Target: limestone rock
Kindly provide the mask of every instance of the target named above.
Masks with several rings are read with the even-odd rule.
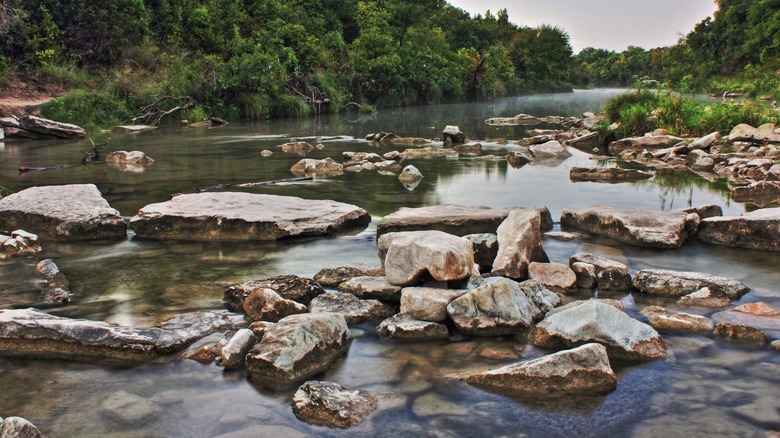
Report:
[[[658,306],[650,306],[642,310],[642,314],[648,316],[649,323],[653,328],[660,329],[666,329],[696,332],[711,332],[714,328],[714,324],[711,319],[701,316],[678,312],[673,312]]]
[[[447,281],[460,280],[469,276],[474,263],[472,243],[467,239],[439,231],[413,231],[383,234],[378,241],[379,252],[388,282],[395,285],[404,286],[414,285],[427,273],[437,281]]]
[[[293,413],[301,420],[311,424],[335,428],[347,428],[355,426],[361,423],[373,412],[378,408],[377,399],[370,392],[359,390],[351,391],[336,383],[321,381],[308,381],[303,384],[293,396],[292,403]]]
[[[220,351],[219,363],[224,367],[228,369],[238,368],[242,365],[246,355],[258,340],[252,330],[248,329],[242,329],[237,331]]]
[[[262,380],[269,379],[274,382],[291,382],[309,377],[327,369],[331,363],[348,349],[352,340],[346,321],[343,316],[334,314],[301,314],[289,316],[266,328],[263,337],[250,351],[246,357],[246,366],[254,378]]]
[[[323,288],[316,282],[308,278],[291,275],[281,275],[259,280],[249,281],[231,286],[226,289],[223,294],[223,302],[228,310],[235,312],[243,312],[244,301],[254,290],[267,288],[272,290],[285,299],[292,300],[302,304],[307,305],[316,296],[325,292]]]
[[[358,324],[366,321],[389,317],[395,313],[394,308],[377,300],[361,299],[350,293],[327,292],[314,298],[310,304],[310,313],[333,313],[342,315],[349,324]]]
[[[233,322],[224,315],[203,312],[183,315],[168,321],[163,327],[139,328],[120,326],[99,321],[58,317],[33,309],[14,309],[12,310],[0,310],[0,355],[9,356],[43,358],[56,358],[87,361],[101,360],[122,363],[134,363],[153,359],[161,355],[179,350],[196,340],[215,332],[233,327]]]
[[[158,126],[146,125],[122,125],[114,128],[114,132],[121,133],[126,133],[133,134],[145,131],[154,130],[159,128]]]
[[[472,242],[474,253],[474,262],[479,265],[481,269],[486,270],[490,268],[498,253],[498,244],[497,235],[492,233],[482,233],[463,236],[464,237]]]
[[[19,127],[25,130],[50,136],[61,138],[84,138],[86,134],[85,130],[78,126],[71,124],[63,123],[31,115],[25,115],[18,119],[19,123]]]
[[[618,155],[624,151],[635,151],[640,152],[644,150],[654,151],[671,147],[683,141],[683,139],[677,137],[666,135],[652,136],[632,137],[626,138],[611,142],[608,147],[609,154]]]
[[[314,281],[325,287],[337,287],[342,283],[352,278],[362,276],[378,277],[384,274],[381,266],[369,266],[360,264],[322,269],[314,276]]]
[[[467,291],[422,287],[408,287],[401,290],[401,313],[406,314],[413,318],[424,321],[436,322],[440,322],[445,320],[447,316],[447,306],[454,300],[465,294]]]
[[[731,142],[740,141],[749,141],[753,139],[753,136],[756,132],[756,128],[753,127],[747,124],[741,123],[733,127],[727,139]]]
[[[593,264],[581,262],[571,263],[571,268],[577,279],[577,286],[580,288],[590,289],[597,285],[597,279],[596,268]]]
[[[366,225],[370,220],[370,215],[364,210],[355,206],[330,200],[306,200],[295,197],[233,192],[206,192],[194,194],[175,195],[170,201],[144,206],[130,222],[139,237],[196,240],[225,240],[236,241],[259,240],[276,240],[284,237],[332,234],[344,228]]]
[[[19,417],[8,417],[4,419],[0,418],[0,437],[5,438],[41,438],[42,435],[38,428],[26,419]]]
[[[510,166],[514,168],[520,168],[529,163],[533,161],[534,158],[530,155],[524,152],[520,151],[511,151],[505,156]]]
[[[105,159],[106,163],[112,163],[116,164],[120,163],[142,165],[149,165],[155,162],[154,160],[141,151],[116,151],[107,155]]]
[[[731,301],[728,296],[715,286],[706,286],[694,292],[692,292],[680,298],[677,302],[678,305],[689,306],[694,306],[712,308],[730,307]]]
[[[773,308],[762,302],[741,305],[712,315],[713,320],[717,323],[733,324],[755,328],[755,329],[768,334],[775,338],[780,338],[780,309]]]
[[[33,255],[43,251],[37,235],[21,230],[12,231],[11,236],[0,234],[0,260],[10,257],[21,257]]]
[[[718,336],[738,341],[748,342],[760,344],[766,344],[769,340],[766,334],[761,330],[757,328],[741,324],[725,323],[719,323],[715,326],[714,333]]]
[[[306,142],[290,142],[277,146],[285,153],[297,156],[303,156],[311,151],[315,148],[312,145]]]
[[[449,142],[455,144],[460,144],[465,143],[466,139],[465,135],[458,126],[449,125],[444,128],[442,132],[442,136],[445,143]]]
[[[705,287],[714,287],[726,294],[732,300],[738,299],[750,290],[747,286],[735,279],[702,273],[652,269],[646,269],[638,272],[633,278],[632,285],[643,292],[653,295],[672,297],[677,297],[689,294]]]
[[[386,277],[382,276],[378,277],[361,276],[352,278],[340,284],[339,289],[362,299],[373,299],[397,303],[400,299],[401,293],[401,287],[390,283]]]
[[[332,158],[328,157],[320,160],[312,159],[302,159],[290,168],[291,172],[297,176],[301,177],[314,175],[322,177],[342,175],[344,170],[344,165],[335,161]]]
[[[434,322],[417,320],[408,315],[399,313],[383,321],[378,327],[379,335],[397,340],[410,341],[427,341],[447,339],[450,335],[446,325]]]
[[[729,246],[762,250],[780,252],[780,207],[756,210],[737,217],[715,217],[703,219],[701,223],[697,237],[701,240],[706,242]]]
[[[703,137],[697,138],[692,141],[688,146],[689,149],[696,150],[706,149],[710,147],[714,142],[720,139],[720,134],[717,130]]]
[[[126,238],[126,224],[118,211],[111,207],[94,184],[74,184],[57,186],[32,187],[0,199],[0,229],[13,230],[22,228],[44,239],[68,240],[117,239]]]
[[[687,237],[686,222],[687,214],[682,212],[668,212],[624,209],[608,206],[595,206],[591,207],[564,209],[561,218],[561,224],[581,229],[617,240],[624,243],[644,247],[667,248],[677,248],[681,246]]]
[[[343,152],[342,157],[345,162],[360,162],[367,161],[376,163],[383,161],[383,158],[377,154],[372,152]]]
[[[303,313],[307,311],[307,307],[301,304],[291,300],[283,298],[272,289],[259,287],[251,290],[243,303],[242,307],[247,316],[254,321],[263,321],[276,322],[289,315]]]
[[[469,206],[450,204],[444,204],[417,208],[401,208],[397,211],[384,217],[377,226],[377,236],[391,232],[407,231],[436,230],[460,236],[471,234],[491,233],[495,234],[499,225],[505,220],[511,211],[524,209],[522,208],[493,209],[485,206]],[[541,206],[528,209],[538,211],[541,217],[541,227],[546,230],[552,228],[553,222],[549,210],[545,207]]]
[[[666,359],[665,343],[657,332],[651,327],[632,318],[625,313],[607,304],[594,300],[588,300],[581,304],[548,316],[536,325],[529,336],[534,344],[548,348],[569,348],[587,343],[595,342],[606,346],[610,359],[633,360],[645,360]]]
[[[535,160],[553,159],[560,158],[569,158],[571,155],[561,143],[555,140],[544,143],[529,146],[529,151]]]
[[[486,282],[475,289],[452,301],[447,307],[447,311],[456,326],[462,333],[472,335],[484,335],[488,336],[518,333],[539,319],[552,308],[560,304],[560,298],[539,283],[532,280],[519,283],[506,278],[499,277]]]
[[[616,183],[639,181],[651,178],[654,174],[634,169],[606,168],[592,168],[572,167],[570,170],[570,180],[576,182],[584,181],[591,182]]]
[[[407,165],[401,172],[398,179],[403,182],[413,182],[422,180],[424,177],[421,173],[415,166],[411,165]]]
[[[533,399],[550,399],[576,395],[592,395],[609,393],[617,387],[617,378],[610,365],[606,347],[599,344],[589,343],[576,348],[562,351],[536,359],[515,364],[484,372],[478,372],[455,377],[475,385],[511,390],[511,394]]]
[[[401,152],[399,156],[401,160],[414,159],[429,159],[433,158],[456,157],[458,156],[458,152],[453,149],[437,147],[427,147],[423,148],[417,148],[407,149]]]
[[[540,230],[541,218],[537,211],[530,210],[513,210],[497,229],[497,234],[499,250],[492,267],[492,274],[521,280],[528,278],[528,265],[532,262],[548,262],[549,260],[542,246]]]
[[[780,182],[774,181],[758,181],[745,186],[735,187],[732,193],[732,198],[734,202],[745,203],[752,203],[761,206],[768,205],[780,201]]]
[[[528,268],[529,279],[537,281],[552,291],[564,293],[575,291],[576,289],[577,278],[575,273],[568,265],[557,263],[543,263],[531,262]]]
[[[484,121],[487,125],[537,125],[542,123],[542,119],[526,114],[519,114],[513,117],[502,117],[490,118]]]

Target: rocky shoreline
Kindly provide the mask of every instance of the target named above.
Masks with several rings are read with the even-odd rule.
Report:
[[[349,353],[353,338],[350,325],[369,322],[383,338],[403,343],[458,342],[465,337],[516,336],[548,353],[543,357],[494,369],[450,374],[446,378],[529,400],[610,393],[620,384],[612,366],[667,359],[669,353],[663,335],[682,331],[780,348],[780,311],[760,302],[733,307],[732,303],[751,291],[748,284],[712,273],[633,268],[593,253],[572,253],[568,263],[551,263],[545,251],[546,233],[554,222],[547,207],[497,209],[449,204],[399,210],[382,218],[377,227],[377,266],[356,265],[322,269],[313,279],[284,275],[229,286],[222,297],[227,311],[183,315],[156,328],[132,328],[96,321],[58,317],[33,308],[0,310],[0,356],[50,358],[117,364],[151,362],[172,354],[233,369],[245,369],[256,384],[271,387],[299,386],[290,404],[301,421],[333,428],[354,427],[382,405],[382,394],[352,390],[336,383],[311,380]],[[37,264],[48,304],[68,305],[68,282],[52,260],[35,260],[47,240],[89,240],[126,239],[128,226],[135,230],[135,238],[236,241],[331,235],[368,224],[370,217],[361,207],[336,202],[231,192],[178,195],[170,201],[144,206],[128,224],[106,201],[94,185],[34,187],[0,199],[2,258],[20,258]],[[719,206],[704,206],[665,212],[594,206],[564,209],[559,223],[586,233],[569,237],[602,236],[633,246],[673,251],[695,238],[705,243],[780,252],[780,208],[765,208],[737,217],[723,217]],[[659,134],[638,140],[625,139],[608,147],[628,163],[641,164],[650,172],[659,161],[674,168],[694,169],[696,162],[712,160],[716,175],[727,175],[735,182],[776,186],[777,165],[758,161],[778,158],[774,126],[732,136],[726,141],[717,138],[686,141]],[[510,163],[565,159],[567,142],[592,137],[582,120],[555,120],[571,130],[540,134],[528,141],[529,155],[506,157]],[[402,157],[478,155],[436,146],[380,157],[350,153],[340,171],[355,165],[368,170],[388,161],[384,171],[400,172]],[[597,299],[573,301],[567,295],[582,290],[657,296],[664,306],[646,307],[638,320],[625,312],[619,302]],[[620,182],[653,176],[608,172],[594,178],[579,171],[577,180]],[[371,141],[426,145],[384,134],[371,134]],[[194,351],[184,351],[190,344],[218,332],[221,338]],[[457,145],[468,141],[448,126],[443,141]],[[339,167],[306,163],[299,170]],[[535,122],[524,118],[494,123]],[[77,195],[63,210],[63,198]]]

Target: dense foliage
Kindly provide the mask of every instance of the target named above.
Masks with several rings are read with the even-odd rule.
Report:
[[[71,121],[98,120],[85,112],[68,116],[66,107],[94,107],[104,111],[114,101],[114,111],[99,118],[127,119],[136,108],[164,95],[190,96],[197,101],[197,114],[211,113],[225,117],[257,118],[296,115],[316,110],[334,111],[350,101],[369,106],[411,104],[483,99],[526,92],[568,90],[572,52],[566,32],[554,27],[527,28],[510,23],[506,10],[473,17],[441,0],[301,0],[294,2],[275,0],[0,0],[0,81],[13,73],[42,81],[54,81],[78,89],[47,108]]]
[[[649,77],[664,83],[675,89],[685,93],[708,91],[721,94],[726,91],[744,92],[751,96],[773,96],[780,99],[780,0],[717,0],[718,9],[713,17],[709,17],[701,22],[674,46],[649,50],[633,46],[619,53],[602,49],[586,48],[575,57],[576,71],[573,81],[581,86],[630,85],[638,78]]]

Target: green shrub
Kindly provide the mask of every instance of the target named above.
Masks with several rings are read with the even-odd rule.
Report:
[[[615,122],[620,120],[619,112],[626,107],[633,105],[640,105],[647,108],[654,107],[658,101],[658,97],[656,93],[646,90],[639,90],[635,92],[629,92],[620,94],[613,97],[608,100],[605,106],[605,110],[608,120]]]
[[[77,124],[88,129],[110,127],[128,120],[132,115],[126,106],[124,101],[103,91],[98,91],[79,89],[75,89],[65,95],[51,100],[42,106],[41,113],[44,117],[63,122]]]

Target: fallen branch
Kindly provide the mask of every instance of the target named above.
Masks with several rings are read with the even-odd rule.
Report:
[[[178,111],[195,106],[196,102],[191,96],[162,96],[152,103],[141,108],[140,109],[141,113],[134,117],[131,122],[135,123],[141,121],[148,125],[157,126],[163,118]],[[161,108],[162,104],[168,101],[176,101],[178,100],[183,102],[167,110]]]
[[[253,187],[285,183],[304,181],[313,180],[312,175],[307,177],[290,178],[288,179],[274,180],[259,182],[251,182],[239,184],[221,184],[205,187],[199,188],[201,187],[196,188],[198,192],[202,192],[227,189],[233,187]]]
[[[90,137],[89,140],[92,144],[92,148],[87,152],[81,151],[82,155],[82,164],[100,162],[100,153],[106,148],[107,144],[112,140],[109,136],[103,144],[96,144]]]

